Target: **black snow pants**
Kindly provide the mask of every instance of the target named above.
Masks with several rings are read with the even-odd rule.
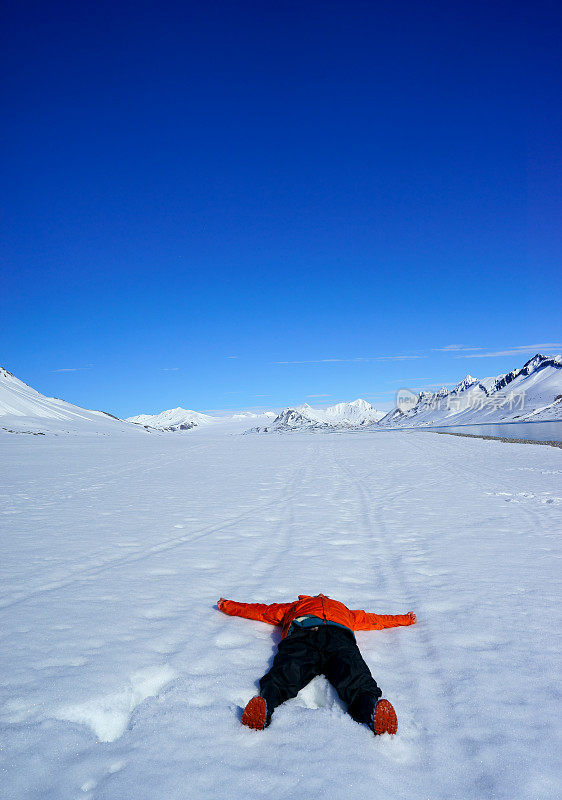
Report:
[[[359,650],[352,632],[334,625],[325,624],[315,628],[295,629],[280,643],[271,669],[259,682],[261,696],[266,700],[268,711],[268,721],[275,707],[293,697],[317,675],[323,674],[335,688],[340,698],[347,704],[349,714],[359,723],[369,723],[377,700],[382,694]]]

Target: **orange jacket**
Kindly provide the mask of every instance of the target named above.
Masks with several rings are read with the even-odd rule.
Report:
[[[219,610],[229,615],[242,617],[282,626],[282,637],[286,636],[295,618],[306,615],[312,615],[328,621],[336,622],[354,631],[361,630],[377,630],[414,624],[417,618],[413,612],[400,615],[384,615],[366,612],[362,610],[350,610],[345,605],[322,594],[315,596],[299,595],[298,601],[287,603],[262,604],[258,603],[241,603],[221,598],[218,602]]]

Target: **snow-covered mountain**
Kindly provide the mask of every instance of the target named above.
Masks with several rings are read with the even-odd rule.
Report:
[[[316,409],[307,404],[296,407],[296,411],[313,420],[320,422],[325,422],[332,425],[339,425],[352,426],[370,424],[379,420],[384,416],[384,412],[379,411],[366,401],[361,398],[351,402],[343,402],[324,409]]]
[[[47,397],[17,378],[6,369],[0,367],[0,428],[11,432],[24,433],[78,433],[99,434],[134,429],[131,425],[105,412],[85,409],[57,398]]]
[[[378,422],[376,427],[392,428],[491,423],[562,420],[562,360],[560,356],[549,357],[537,354],[520,368],[499,376],[477,379],[469,375],[452,389],[441,388],[435,393],[423,391],[416,396],[410,392],[411,406],[401,403]]]
[[[278,415],[274,419],[268,426],[259,426],[251,429],[246,433],[261,433],[284,432],[300,430],[308,430],[333,429],[332,425],[325,421],[321,421],[310,416],[305,413],[294,408],[286,408]]]
[[[147,427],[165,431],[185,431],[201,426],[233,422],[246,422],[256,420],[265,421],[276,417],[275,412],[269,412],[257,413],[248,411],[238,413],[228,416],[214,416],[178,407],[174,409],[167,410],[155,415],[139,415],[127,418],[127,422],[133,423]]]
[[[355,428],[374,424],[385,416],[384,412],[379,411],[363,399],[358,399],[352,402],[340,403],[325,409],[313,408],[306,403],[294,408],[285,408],[269,425],[255,428],[249,432],[267,433],[300,430],[329,430]]]
[[[444,387],[435,392],[422,391],[417,395],[407,391],[398,407],[385,414],[362,399],[321,409],[305,404],[284,409],[281,413],[244,411],[227,416],[214,416],[178,407],[153,415],[143,414],[120,420],[104,412],[85,409],[59,399],[46,397],[4,369],[0,367],[0,428],[10,431],[35,433],[64,432],[108,433],[120,430],[141,430],[182,431],[217,425],[224,431],[240,432],[248,422],[257,426],[246,432],[270,433],[274,432],[423,427],[485,423],[562,420],[562,357],[537,354],[520,368],[503,375],[479,379],[468,375],[450,391]]]
[[[153,415],[143,414],[127,418],[128,422],[161,430],[169,431],[188,430],[201,425],[213,424],[219,420],[209,415],[198,412],[177,407],[177,408],[164,411],[159,414]]]
[[[249,423],[263,424],[277,417],[276,412],[270,411],[262,412],[246,411],[224,416],[215,416],[181,408],[170,409],[155,415],[142,414],[122,420],[106,412],[85,409],[57,398],[47,397],[19,379],[6,369],[0,367],[0,430],[16,433],[67,433],[106,434],[120,431],[138,433],[148,430],[183,431],[218,424],[226,431],[239,432]]]

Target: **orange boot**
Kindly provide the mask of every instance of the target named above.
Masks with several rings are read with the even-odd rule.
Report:
[[[391,703],[385,699],[380,699],[377,703],[373,712],[372,723],[372,727],[375,734],[378,735],[385,733],[396,734],[397,730],[397,718],[396,713]]]
[[[269,720],[267,718],[267,705],[265,699],[258,695],[252,698],[247,704],[242,715],[242,724],[250,728],[257,730],[263,730],[269,724]]]

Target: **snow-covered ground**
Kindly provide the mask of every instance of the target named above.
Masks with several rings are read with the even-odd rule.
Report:
[[[562,523],[562,452],[555,448],[459,438],[417,431],[263,437],[226,435],[228,426],[206,426],[182,436],[115,431],[111,436],[26,436],[0,431],[2,485],[0,762],[3,796],[8,798],[145,800],[218,800],[386,798],[448,800],[550,800],[560,794],[560,709],[558,702],[560,627],[560,531]],[[377,738],[350,719],[322,677],[276,711],[269,730],[253,732],[240,725],[241,710],[271,662],[280,635],[271,626],[219,614],[215,604],[220,595],[246,601],[284,601],[321,591],[357,608],[390,613],[416,611],[417,626],[357,634],[359,645],[384,693],[395,705],[399,719],[398,736]]]

